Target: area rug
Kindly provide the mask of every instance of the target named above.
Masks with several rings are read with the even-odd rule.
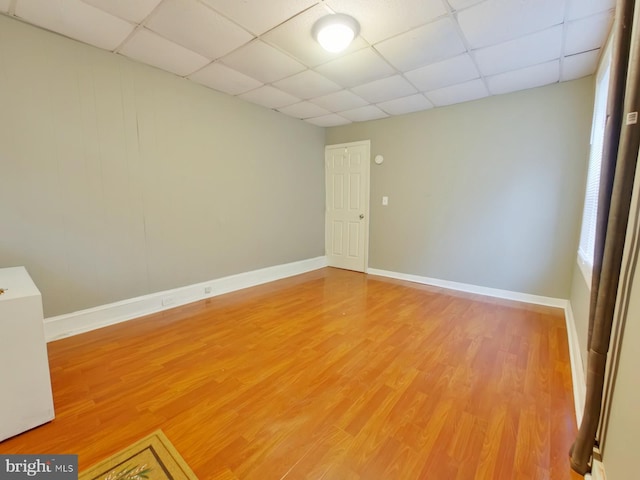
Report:
[[[80,474],[79,480],[198,480],[195,475],[161,430],[158,430]]]

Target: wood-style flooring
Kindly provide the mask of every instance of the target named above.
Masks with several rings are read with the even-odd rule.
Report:
[[[217,297],[48,344],[56,414],[55,421],[0,443],[0,453],[76,453],[82,470],[160,427],[200,479],[323,479],[400,480],[423,479],[582,479],[569,470],[568,451],[576,431],[566,329],[562,311],[464,294],[326,267],[303,275]]]

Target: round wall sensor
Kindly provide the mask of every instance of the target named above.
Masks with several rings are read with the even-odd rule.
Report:
[[[378,155],[375,156],[374,161],[377,165],[378,165],[382,164],[384,160],[383,156],[378,154]]]

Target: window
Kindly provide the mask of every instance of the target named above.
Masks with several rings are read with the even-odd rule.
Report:
[[[605,51],[596,78],[596,87],[591,136],[590,154],[582,224],[578,254],[578,263],[589,287],[591,286],[591,274],[593,266],[594,250],[597,214],[599,187],[604,135],[610,72],[610,47]]]

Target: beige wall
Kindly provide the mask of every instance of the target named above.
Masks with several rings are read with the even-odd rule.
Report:
[[[370,267],[392,271],[531,294],[563,298],[569,297],[578,239],[587,163],[593,96],[593,79],[589,78],[404,116],[331,128],[327,132],[327,144],[371,139],[372,155],[383,154],[386,160],[379,166],[373,165],[371,176],[371,208]],[[389,195],[389,207],[381,206],[382,195]]]
[[[625,480],[638,477],[638,435],[640,431],[640,395],[638,366],[640,365],[640,351],[638,347],[640,340],[640,277],[640,269],[636,268],[633,283],[633,290],[631,296],[620,357],[607,433],[606,442],[604,446],[603,459],[608,480]]]
[[[0,16],[0,266],[25,265],[42,291],[46,317],[259,268],[324,255],[324,179],[323,160],[324,130],[266,109],[218,93],[178,77]]]
[[[640,365],[640,351],[638,347],[640,340],[640,270],[637,265],[640,254],[640,169],[636,169],[634,195],[632,200],[628,231],[626,236],[621,278],[618,288],[618,298],[608,362],[608,374],[615,378],[609,405],[605,404],[604,411],[606,425],[602,447],[603,459],[608,480],[624,480],[638,477],[638,434],[640,430],[640,395],[638,366]]]
[[[586,372],[587,345],[588,335],[588,325],[590,301],[590,289],[578,265],[577,261],[574,262],[573,278],[571,288],[570,300],[579,343],[581,358],[583,365],[584,372]]]

